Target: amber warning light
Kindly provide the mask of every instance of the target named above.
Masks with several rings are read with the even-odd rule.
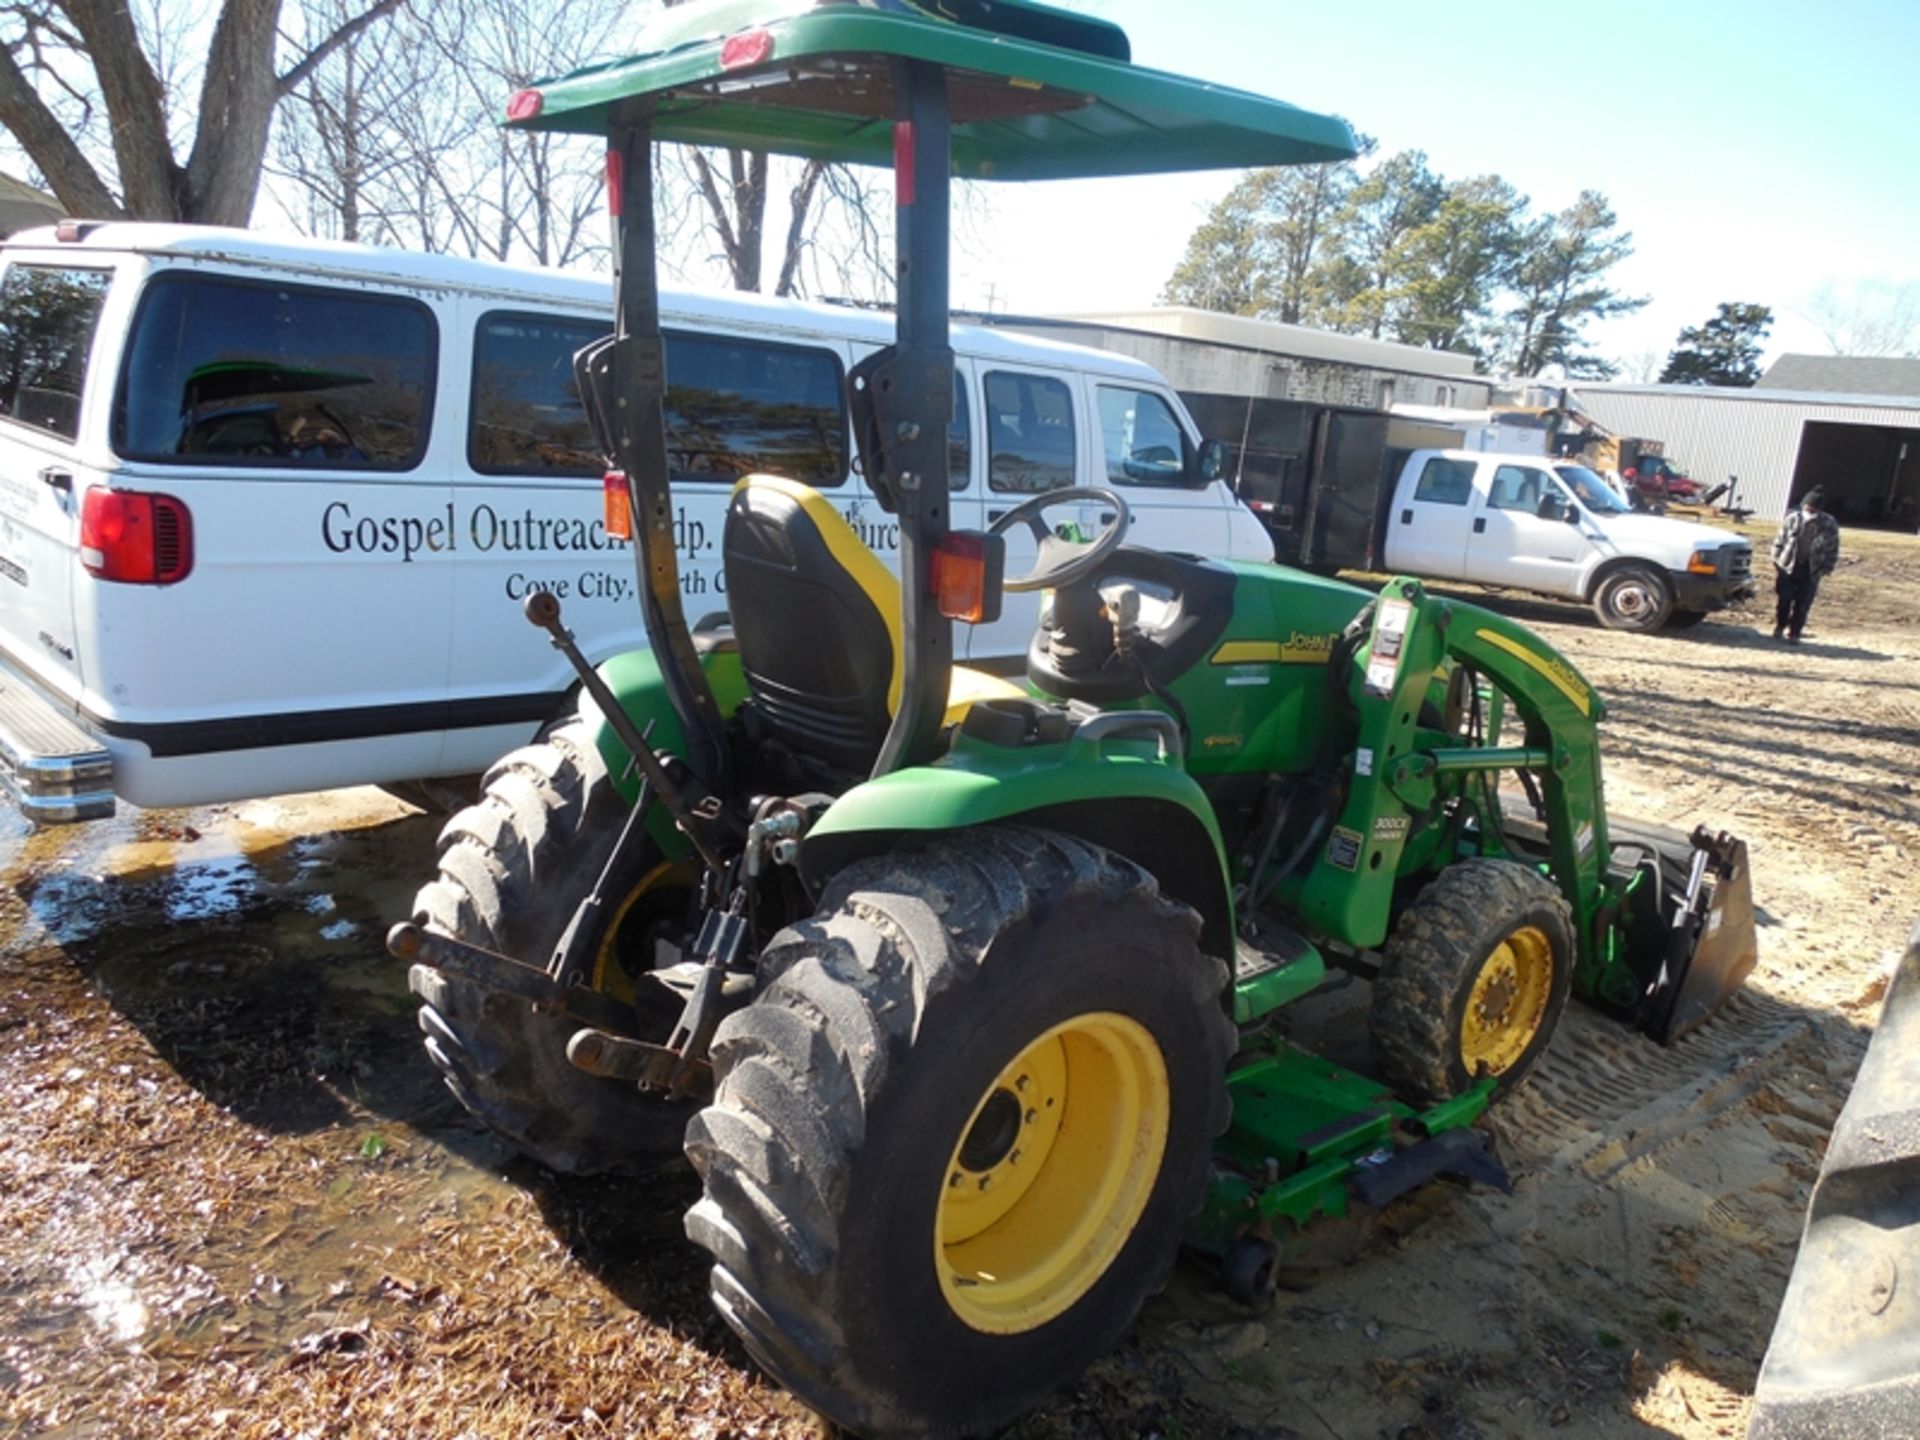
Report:
[[[1000,618],[1004,564],[1004,542],[1000,537],[975,532],[959,531],[943,536],[931,553],[931,586],[939,612],[949,618],[973,624],[992,623]]]
[[[633,538],[629,492],[626,473],[619,470],[610,470],[605,473],[603,481],[604,513],[604,529],[609,537],[629,541]]]

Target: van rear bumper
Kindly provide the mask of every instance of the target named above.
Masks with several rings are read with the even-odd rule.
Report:
[[[0,788],[27,819],[38,824],[73,822],[109,817],[115,813],[111,756],[100,740],[53,706],[38,690],[12,670],[0,664]]]

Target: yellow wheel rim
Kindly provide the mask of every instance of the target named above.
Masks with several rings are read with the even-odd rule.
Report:
[[[1138,1224],[1160,1172],[1169,1127],[1170,1105],[1166,1063],[1152,1034],[1135,1019],[1097,1011],[1049,1028],[1004,1068],[976,1103],[940,1179],[934,1258],[943,1293],[956,1315],[975,1331],[1011,1335],[1035,1329],[1065,1313],[1104,1275]]]
[[[595,951],[590,983],[592,989],[630,1006],[637,999],[634,984],[636,960],[641,971],[652,967],[652,956],[623,953],[623,936],[629,948],[637,940],[644,944],[648,927],[640,911],[644,903],[674,888],[684,888],[691,883],[692,867],[683,863],[663,862],[647,872],[617,905]],[[627,932],[630,922],[640,926],[632,935]]]
[[[1461,1054],[1468,1073],[1476,1078],[1500,1075],[1517,1064],[1532,1043],[1544,1019],[1553,985],[1554,963],[1551,941],[1539,927],[1528,926],[1515,930],[1488,955],[1474,981],[1461,1022]]]

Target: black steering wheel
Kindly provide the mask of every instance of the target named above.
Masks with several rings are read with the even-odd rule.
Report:
[[[1045,492],[1025,501],[1000,516],[990,525],[988,534],[1002,536],[1017,525],[1025,524],[1036,540],[1037,554],[1033,568],[1023,575],[1005,577],[1001,585],[1005,592],[1018,593],[1066,586],[1089,575],[1124,543],[1130,519],[1128,506],[1118,493],[1099,487],[1068,487]],[[1112,513],[1092,541],[1062,540],[1042,518],[1047,509],[1067,503],[1098,503],[1112,508]]]

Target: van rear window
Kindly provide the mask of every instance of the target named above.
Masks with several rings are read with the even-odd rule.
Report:
[[[669,331],[665,333],[668,387],[664,403],[669,464],[673,481],[731,483],[747,473],[768,472],[823,488],[843,484],[848,469],[841,361],[829,350],[730,337]],[[468,443],[470,464],[480,473],[599,476],[602,467],[573,378],[573,353],[607,333],[606,325],[498,311],[481,318],[476,335],[473,407]]]
[[[93,338],[111,274],[106,271],[12,264],[0,285],[0,416],[70,440],[78,436],[80,405]]]
[[[420,302],[362,292],[166,272],[149,283],[134,323],[113,420],[113,447],[127,458],[186,464],[398,471],[414,468],[425,452],[430,422],[437,333],[432,313]]]

